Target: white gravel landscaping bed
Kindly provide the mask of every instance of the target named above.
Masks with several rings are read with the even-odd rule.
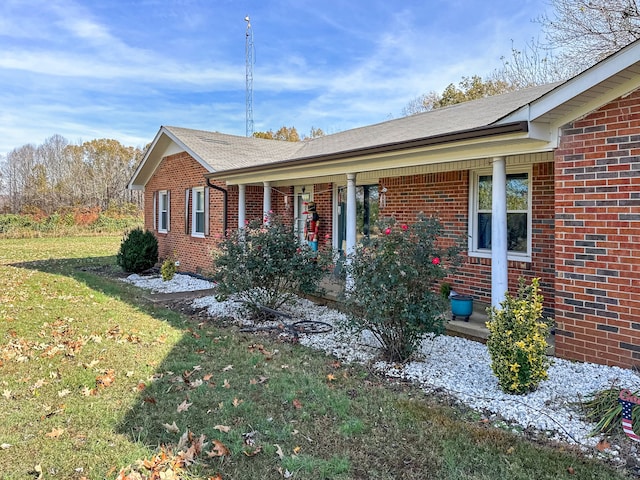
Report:
[[[523,428],[544,432],[551,438],[588,448],[594,447],[601,438],[588,436],[594,425],[581,419],[579,410],[573,404],[581,396],[616,385],[634,391],[640,389],[640,377],[631,370],[588,363],[572,362],[555,357],[548,372],[549,378],[534,392],[521,396],[507,395],[500,390],[496,379],[491,372],[489,355],[485,345],[458,337],[442,336],[428,338],[423,342],[419,360],[402,365],[376,361],[376,342],[372,335],[347,336],[335,330],[325,334],[301,335],[300,343],[325,352],[345,362],[371,363],[375,370],[388,376],[413,382],[426,392],[444,391],[471,408],[484,413],[489,412]],[[163,292],[213,288],[214,284],[184,275],[177,275],[169,283],[131,275],[126,280],[141,287]],[[318,320],[336,325],[344,319],[344,314],[301,298],[296,306],[286,309],[297,320]],[[193,300],[192,307],[206,310],[209,315],[231,317],[240,324],[246,324],[239,305],[233,301],[217,302],[212,295]],[[616,445],[609,452],[616,456]]]

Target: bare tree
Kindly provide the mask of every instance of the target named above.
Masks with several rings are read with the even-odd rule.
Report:
[[[560,52],[564,62],[575,65],[579,70],[583,70],[632,42],[640,38],[640,13],[638,2],[634,0],[550,0],[550,4],[554,9],[552,16],[545,15],[538,19],[546,35],[547,42],[550,47]]]

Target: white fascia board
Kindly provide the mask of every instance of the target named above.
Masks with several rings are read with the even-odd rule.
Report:
[[[366,155],[331,161],[308,164],[290,165],[285,168],[263,170],[225,175],[223,171],[220,176],[228,185],[247,184],[259,184],[264,181],[297,183],[304,179],[313,179],[330,177],[334,175],[342,175],[348,172],[367,172],[440,163],[455,162],[483,158],[545,152],[553,149],[547,139],[541,140],[529,137],[529,133],[521,133],[488,141],[484,139],[477,139],[459,144],[444,144],[439,146]]]

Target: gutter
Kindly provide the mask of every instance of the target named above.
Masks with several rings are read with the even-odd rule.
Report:
[[[223,196],[223,234],[226,238],[227,235],[228,207],[228,192],[227,190],[212,183],[209,177],[206,177],[206,182],[209,187],[221,192],[222,192]]]
[[[207,181],[212,178],[223,178],[228,175],[243,173],[251,173],[276,169],[281,167],[309,165],[323,161],[341,160],[366,155],[386,153],[406,149],[433,146],[442,144],[475,139],[490,136],[517,133],[525,133],[529,131],[528,121],[518,121],[500,125],[493,125],[439,135],[368,147],[308,157],[302,157],[248,167],[226,170],[205,174]]]

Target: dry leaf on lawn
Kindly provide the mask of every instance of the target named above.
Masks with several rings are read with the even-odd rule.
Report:
[[[206,454],[210,457],[217,457],[226,456],[230,455],[230,451],[223,443],[218,440],[212,440],[212,450]]]
[[[234,398],[233,401],[233,406],[237,408],[239,405],[243,403],[243,400],[236,398]]]
[[[177,412],[180,413],[188,410],[188,408],[193,404],[191,403],[187,403],[187,400],[184,400],[177,408]]]
[[[282,459],[284,458],[284,454],[280,445],[276,444],[273,445],[276,447],[276,453],[280,459]]]
[[[175,420],[172,424],[165,423],[163,424],[162,425],[168,433],[179,433],[180,430],[176,424]]]
[[[231,427],[223,425],[217,425],[213,427],[213,428],[220,431],[224,433],[228,433],[231,429]]]
[[[256,455],[262,451],[262,446],[258,446],[253,450],[244,450],[243,452],[246,456],[251,457],[255,456]]]
[[[233,365],[228,365],[221,370],[223,371],[228,371],[233,369]]]
[[[295,409],[300,409],[302,408],[302,404],[298,399],[294,399],[292,402],[293,405]]]
[[[601,452],[602,452],[610,448],[611,446],[611,444],[604,439],[601,439],[596,446],[597,449]]]
[[[44,435],[51,438],[57,438],[64,433],[64,429],[60,428],[53,428],[52,431]]]

